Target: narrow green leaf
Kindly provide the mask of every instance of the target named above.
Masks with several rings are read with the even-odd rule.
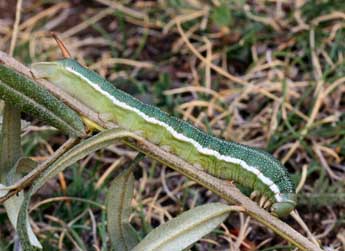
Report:
[[[132,251],[181,251],[210,232],[226,219],[230,213],[232,207],[219,203],[211,203],[191,209],[188,211],[183,213],[177,217],[156,228],[147,235]]]
[[[21,177],[17,172],[17,168],[21,158],[22,153],[21,148],[21,129],[20,110],[14,108],[10,103],[6,103],[4,108],[3,125],[1,135],[1,139],[0,168],[1,182],[8,184],[12,184]],[[17,223],[19,211],[24,200],[23,193],[23,191],[12,197],[4,202],[4,206],[11,223],[15,230],[17,230]],[[40,244],[33,232],[29,223],[28,220],[26,220],[23,227],[28,234],[28,239],[32,246],[41,248]],[[0,183],[0,187],[2,188],[5,186]],[[5,191],[1,191],[2,194]]]
[[[59,129],[68,134],[75,136],[81,136],[85,135],[84,126],[78,114],[75,112],[45,89],[26,77],[5,66],[0,64],[0,99],[4,100],[18,109],[31,115]]]
[[[29,218],[28,217],[24,217],[21,221],[19,217],[21,217],[19,212],[24,205],[25,203],[24,196],[24,192],[21,192],[17,195],[12,197],[6,201],[5,200],[4,205],[11,223],[15,228],[19,235],[20,232],[25,232],[27,237],[27,242],[26,240],[27,245],[23,246],[23,250],[27,251],[28,250],[42,249],[42,247],[36,236],[33,231],[29,222]],[[29,247],[32,248],[32,249],[27,248]]]
[[[15,171],[16,170],[12,168],[16,162],[20,157],[22,153],[21,150],[21,131],[20,116],[20,112],[9,104],[7,102],[4,109],[3,119],[3,125],[1,133],[0,146],[1,150],[0,155],[0,182],[8,184],[13,182]],[[8,173],[11,171],[11,175]]]
[[[128,251],[132,249],[138,242],[138,237],[136,232],[132,226],[130,225],[129,220],[131,209],[131,200],[133,195],[134,179],[132,172],[133,169],[137,164],[145,155],[140,152],[132,162],[129,168],[127,168],[119,175],[113,180],[110,187],[108,191],[106,202],[107,214],[107,220],[108,231],[112,245],[112,249],[116,251]]]

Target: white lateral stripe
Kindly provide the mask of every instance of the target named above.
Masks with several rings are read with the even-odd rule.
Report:
[[[160,121],[155,118],[150,117],[136,108],[129,106],[129,105],[118,100],[113,96],[109,93],[105,91],[98,85],[93,83],[88,79],[79,73],[68,67],[65,67],[68,71],[78,76],[82,79],[86,81],[92,87],[103,95],[110,99],[112,103],[124,109],[129,110],[134,112],[144,119],[150,123],[159,125],[163,127],[169,131],[176,139],[187,142],[191,143],[200,153],[207,155],[213,156],[220,160],[231,163],[238,164],[246,170],[254,174],[265,184],[269,187],[274,194],[275,198],[277,202],[281,202],[282,200],[279,187],[269,178],[265,176],[256,168],[248,165],[245,161],[228,156],[221,155],[220,153],[212,149],[202,147],[198,142],[193,139],[189,138],[184,135],[177,132],[170,126],[161,121]]]
[[[280,193],[280,191],[278,187],[276,186],[278,185],[272,184],[270,187],[270,188],[274,194]]]
[[[257,177],[264,183],[269,186],[275,185],[272,180],[265,176],[264,175],[261,171],[260,173]]]
[[[261,175],[261,171],[260,170],[255,168],[254,173],[257,177],[258,176]]]

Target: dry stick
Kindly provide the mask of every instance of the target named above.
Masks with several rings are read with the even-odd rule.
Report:
[[[22,0],[18,0],[17,2],[16,9],[16,14],[14,26],[12,34],[12,36],[9,53],[10,55],[14,55],[13,54],[15,47],[16,42],[18,33],[20,20],[21,18],[21,14]]]
[[[163,150],[159,147],[143,139],[139,137],[135,137],[139,142],[134,143],[127,141],[125,143],[136,149],[161,162],[166,164],[189,178],[197,182],[217,194],[228,202],[243,206],[246,210],[248,214],[267,227],[271,229],[288,241],[290,242],[300,249],[308,251],[320,251],[322,250],[278,218],[274,217],[240,192],[236,187],[223,180],[216,178],[193,166],[176,156]],[[36,80],[36,82],[46,88],[59,98],[65,100],[65,102],[84,116],[89,118],[106,128],[111,128],[115,126],[113,123],[106,123],[99,118],[98,114],[90,110],[83,105],[59,90],[53,85],[46,81]],[[0,51],[0,63],[4,64],[9,67],[13,68],[17,71],[22,73],[31,78],[30,70],[13,58]]]

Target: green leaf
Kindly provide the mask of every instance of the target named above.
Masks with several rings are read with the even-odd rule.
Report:
[[[220,27],[227,26],[231,25],[233,20],[232,21],[231,11],[228,5],[224,3],[223,2],[220,6],[213,8],[211,14],[211,18],[216,25]]]
[[[20,163],[22,153],[21,148],[21,128],[20,111],[13,107],[9,103],[5,103],[3,122],[1,142],[0,167],[1,182],[8,184],[12,184],[21,177],[17,172],[17,168]],[[22,204],[24,200],[23,192],[21,192],[4,202],[4,206],[10,221],[15,230],[19,230],[17,228],[18,215]],[[28,234],[28,240],[34,247],[42,248],[37,238],[33,232],[27,219],[23,221],[25,230]],[[4,185],[0,184],[0,188],[4,188]],[[5,190],[0,192],[2,194],[7,191]]]
[[[1,149],[0,154],[0,182],[3,183],[9,184],[14,181],[15,169],[13,167],[22,154],[21,147],[21,134],[20,111],[19,111],[10,105],[6,104],[4,109],[3,120],[3,124],[1,133],[0,146]]]
[[[132,251],[180,251],[186,248],[193,243],[197,241],[205,235],[209,233],[227,218],[232,208],[230,206],[219,203],[212,203],[194,208],[163,224],[151,231]]]
[[[5,66],[0,64],[0,98],[4,100],[18,109],[31,115],[57,128],[70,135],[77,136],[81,136],[85,135],[84,125],[79,116],[79,115],[45,89],[26,77]]]
[[[21,192],[17,195],[12,197],[5,201],[4,204],[6,210],[11,223],[14,226],[18,233],[24,231],[25,231],[27,238],[26,244],[27,243],[31,245],[29,245],[23,246],[23,250],[27,250],[42,249],[42,247],[32,229],[27,216],[23,217],[20,213],[21,208],[22,208],[25,203],[24,198],[24,192]],[[29,249],[28,246],[33,247],[33,249]],[[21,221],[19,217],[22,217]]]
[[[108,192],[106,202],[108,225],[108,231],[112,245],[112,249],[118,251],[128,251],[132,249],[138,242],[138,237],[136,232],[134,228],[130,225],[129,220],[131,210],[131,202],[133,194],[134,181],[134,177],[132,173],[133,168],[137,165],[137,163],[146,155],[139,153],[128,168],[115,178],[112,182]]]

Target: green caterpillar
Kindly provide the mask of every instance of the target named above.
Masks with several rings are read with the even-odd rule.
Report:
[[[148,140],[165,148],[192,164],[199,166],[212,175],[224,179],[230,179],[267,197],[272,204],[271,210],[274,215],[281,217],[289,215],[296,205],[296,197],[294,185],[287,171],[282,164],[267,152],[237,143],[225,141],[207,134],[184,121],[169,115],[156,107],[145,104],[126,93],[116,88],[110,83],[94,72],[82,66],[71,58],[53,62],[42,62],[33,64],[32,69],[35,77],[47,79],[94,111],[98,113],[102,120],[113,122],[126,129],[139,134]]]

